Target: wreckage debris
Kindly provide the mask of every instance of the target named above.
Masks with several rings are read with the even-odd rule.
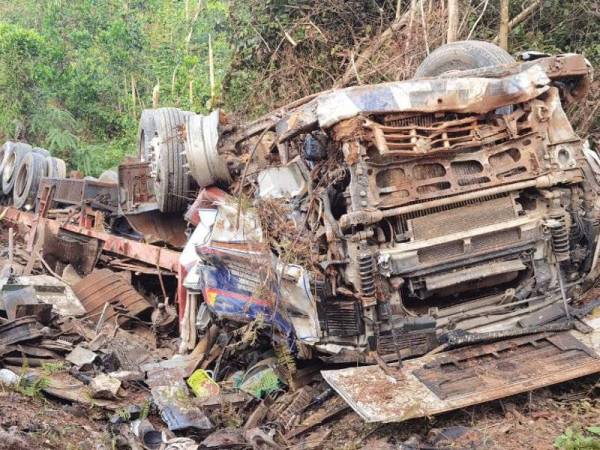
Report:
[[[204,116],[170,107],[142,112],[139,160],[129,160],[97,179],[68,177],[63,163],[26,144],[6,143],[0,154],[3,193],[15,197],[12,206],[0,210],[1,223],[8,226],[8,239],[1,241],[0,294],[0,382],[14,390],[33,389],[66,404],[101,408],[119,442],[131,447],[184,449],[207,448],[323,448],[335,421],[352,409],[368,422],[403,421],[480,403],[600,371],[599,322],[593,315],[598,302],[576,305],[582,294],[598,277],[600,188],[598,156],[574,134],[561,105],[578,99],[590,81],[585,59],[575,54],[499,66],[483,65],[436,77],[336,90],[311,97],[250,124],[226,124],[220,110]],[[469,434],[469,430],[455,429],[432,433],[427,443],[454,442]]]
[[[124,278],[106,268],[101,270],[96,270],[73,286],[73,290],[81,302],[87,313],[98,321],[103,320],[109,320],[118,315],[128,316],[137,316],[152,308],[152,305],[129,284]]]

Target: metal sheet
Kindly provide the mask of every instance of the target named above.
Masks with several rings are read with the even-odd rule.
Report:
[[[479,113],[486,113],[503,106],[531,100],[547,90],[550,80],[540,66],[535,65],[518,74],[498,79],[480,78],[466,78],[411,80],[347,88],[317,97],[316,115],[321,128],[328,128],[341,121],[362,114],[385,113],[402,111],[431,112],[447,111]]]
[[[105,304],[109,304],[105,316],[106,320],[120,313],[126,313],[130,315],[138,315],[151,308],[151,304],[120,276],[113,272],[107,269],[102,269],[94,272],[83,279],[74,286],[73,290],[83,305],[87,313],[94,316],[93,319],[98,320]]]
[[[397,422],[419,417],[429,416],[525,392],[590,374],[600,372],[600,360],[597,355],[600,350],[600,318],[587,321],[594,331],[586,336],[574,331],[557,334],[507,340],[494,344],[459,349],[439,355],[430,355],[404,362],[402,372],[406,378],[399,381],[385,374],[379,366],[358,367],[336,370],[322,371],[323,377],[366,422]]]
[[[0,325],[0,347],[38,338],[42,336],[41,326],[34,317],[22,317],[24,318],[19,318]]]
[[[96,238],[103,242],[102,250],[133,259],[164,269],[173,273],[177,273],[179,269],[179,259],[180,253],[172,250],[139,242],[105,232],[68,223],[60,223],[59,221],[45,218],[39,218],[38,221],[44,224],[55,233],[60,229],[67,230],[82,235]],[[7,221],[14,223],[18,223],[31,228],[35,221],[34,215],[32,213],[21,211],[11,207],[7,207],[0,211],[0,217]]]
[[[187,241],[187,237],[185,233],[187,225],[181,214],[175,213],[161,213],[157,210],[144,212],[137,214],[129,214],[125,216],[132,228],[144,236],[144,242],[151,243],[165,242],[174,247],[182,248]]]
[[[113,183],[107,183],[86,179],[58,179],[55,185],[54,202],[71,205],[80,205],[85,204],[94,208],[112,212],[116,212],[118,207],[118,185]]]
[[[481,265],[461,270],[434,275],[425,278],[427,288],[433,290],[446,288],[461,283],[481,279],[501,274],[520,271],[527,268],[520,260],[510,260],[508,261],[503,261]]]
[[[126,162],[118,166],[118,173],[120,193],[120,208],[124,214],[135,214],[148,211],[158,211],[158,206],[154,192],[154,181],[150,174],[150,163],[146,162]]]

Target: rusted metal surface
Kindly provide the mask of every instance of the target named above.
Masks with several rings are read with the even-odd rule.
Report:
[[[107,183],[86,179],[58,179],[54,182],[55,188],[53,199],[56,203],[68,205],[86,205],[101,210],[112,212],[116,212],[118,207],[118,185],[111,183]]]
[[[185,234],[186,223],[180,213],[166,214],[160,213],[154,192],[154,181],[150,174],[150,162],[127,162],[119,165],[120,209],[131,227],[143,237],[144,242],[152,244],[153,243],[165,242],[174,247],[183,247],[187,239]]]
[[[0,325],[0,346],[5,346],[21,342],[38,338],[43,335],[41,328],[34,317],[22,317]]]
[[[185,245],[187,238],[185,232],[188,225],[180,214],[172,213],[161,213],[157,211],[150,211],[141,213],[126,215],[127,220],[133,229],[143,235],[143,240],[150,244],[164,242],[174,247],[181,248]]]
[[[359,415],[369,422],[390,422],[428,416],[528,391],[600,371],[600,360],[597,355],[600,348],[600,320],[590,323],[595,330],[589,335],[582,335],[574,331],[551,335],[546,334],[510,340],[488,345],[451,351],[444,355],[423,357],[405,362],[402,371],[406,378],[401,383],[386,375],[378,365],[322,372],[325,379],[349,404]]]
[[[107,269],[101,269],[93,272],[73,286],[73,290],[81,302],[88,314],[96,321],[100,318],[104,308],[108,304],[104,317],[107,320],[119,314],[130,316],[136,316],[152,308],[152,305],[131,286],[124,278],[113,272]]]
[[[44,242],[42,246],[42,253],[45,260],[55,268],[57,262],[61,262],[63,265],[70,264],[76,269],[79,274],[86,275],[92,272],[97,263],[102,246],[99,240],[61,229],[56,230],[46,225],[46,229],[44,233]]]
[[[39,218],[40,223],[43,224],[55,234],[61,229],[84,236],[86,236],[97,239],[102,242],[102,251],[112,253],[146,263],[155,267],[157,266],[173,274],[178,273],[179,261],[180,252],[136,241],[111,234],[107,232],[85,228],[71,223],[62,223],[56,220],[44,218]],[[0,214],[4,219],[13,223],[18,223],[30,228],[34,223],[35,216],[31,213],[20,211],[11,207],[5,207]]]
[[[58,179],[48,178],[41,178],[37,194],[35,211],[42,217],[46,217],[48,210],[54,208],[55,206],[53,201]]]
[[[120,208],[124,214],[134,214],[149,211],[158,210],[158,206],[154,192],[154,181],[150,174],[150,162],[127,162],[120,165],[118,169],[119,173],[119,186],[121,194],[120,199]]]
[[[547,90],[550,80],[541,67],[535,65],[517,74],[498,79],[490,78],[439,78],[424,80],[411,80],[347,88],[317,97],[316,116],[320,127],[330,127],[342,120],[361,115],[394,113],[400,111],[426,113],[449,111],[455,112],[486,113],[508,104],[516,104],[531,100]]]

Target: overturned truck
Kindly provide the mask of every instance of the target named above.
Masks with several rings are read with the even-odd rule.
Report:
[[[599,158],[574,132],[561,105],[583,98],[591,79],[590,66],[581,55],[525,55],[525,61],[515,62],[502,49],[482,42],[460,42],[439,48],[424,61],[413,80],[335,90],[305,98],[249,124],[235,125],[217,112],[207,116],[187,115],[181,128],[191,175],[204,190],[187,214],[199,226],[189,242],[184,265],[189,272],[185,282],[192,307],[183,321],[189,332],[209,316],[237,320],[265,319],[302,356],[317,355],[332,362],[372,362],[377,355],[387,362],[424,354],[441,344],[470,332],[522,332],[569,315],[570,303],[592,284],[597,275],[599,215]]]

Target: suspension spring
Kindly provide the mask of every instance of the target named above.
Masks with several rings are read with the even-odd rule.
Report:
[[[359,258],[359,270],[361,285],[362,294],[369,297],[374,296],[375,292],[374,272],[375,272],[374,260],[371,254],[362,254]]]
[[[570,256],[569,252],[570,248],[569,235],[569,231],[567,230],[565,218],[562,215],[551,217],[555,220],[554,225],[550,229],[552,241],[552,246],[556,257],[558,261],[563,261],[568,260]]]

